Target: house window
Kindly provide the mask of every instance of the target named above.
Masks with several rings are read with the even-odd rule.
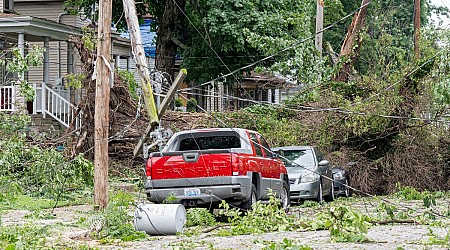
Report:
[[[3,11],[6,12],[13,12],[14,10],[14,0],[2,0],[3,2]]]

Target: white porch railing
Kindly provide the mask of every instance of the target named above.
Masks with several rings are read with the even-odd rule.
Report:
[[[76,117],[76,106],[70,103],[70,94],[69,90],[62,89],[52,89],[44,83],[40,84],[32,84],[36,93],[33,103],[32,113],[35,114],[41,113],[45,119],[47,114],[56,120],[65,127],[69,127],[72,122],[74,122],[75,130],[81,126],[81,113]],[[16,100],[17,86],[0,86],[0,111],[13,112],[17,110],[15,104]]]
[[[15,90],[15,86],[0,86],[0,111],[15,111],[15,96],[16,92]]]
[[[39,89],[36,85],[36,96],[38,96],[38,92],[41,92],[41,98],[36,98],[34,105],[35,109],[37,112],[41,111],[44,117],[48,115],[52,117],[66,127],[69,127],[72,122],[74,122],[75,129],[79,128],[81,125],[80,113],[76,117],[76,106],[71,103],[67,100],[70,99],[70,91],[58,91],[59,93],[53,89],[49,87],[43,82],[42,85]],[[41,109],[39,109],[39,100],[40,102]]]

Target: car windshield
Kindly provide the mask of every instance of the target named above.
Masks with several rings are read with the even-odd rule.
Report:
[[[302,165],[301,166],[309,168],[313,168],[315,165],[315,163],[312,152],[311,150],[287,150],[282,152],[284,153],[284,157],[288,159],[289,160],[283,159],[282,160],[286,167],[301,167],[296,164]]]

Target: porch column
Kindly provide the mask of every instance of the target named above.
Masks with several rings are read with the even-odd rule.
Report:
[[[130,71],[131,69],[131,58],[129,55],[127,58],[127,71]]]
[[[280,102],[281,104],[281,92],[279,88],[275,89],[275,103],[279,104]]]
[[[18,46],[20,51],[20,55],[24,58],[25,58],[25,39],[24,32],[23,34],[22,32],[18,34]],[[25,72],[21,72],[23,73],[20,73],[19,78],[22,82],[25,78]]]
[[[44,49],[45,47],[44,55],[43,72],[43,82],[47,84],[49,83],[49,46],[49,39],[50,38],[46,37],[44,39]]]
[[[67,43],[67,73],[69,74],[74,73],[74,68],[73,63],[74,65],[73,47],[70,43]]]
[[[19,80],[16,84],[15,87],[16,91],[15,106],[16,110],[20,113],[27,114],[27,109],[26,102],[25,98],[23,94],[20,90],[19,84],[25,80],[25,72],[23,72],[19,74]],[[20,53],[20,54],[24,59],[25,57],[25,37],[24,33],[19,33],[18,36],[18,45]]]
[[[119,70],[120,70],[120,55],[116,55],[114,56],[115,64],[115,68]]]
[[[268,89],[267,91],[268,91],[267,101],[268,103],[272,103],[272,89]]]

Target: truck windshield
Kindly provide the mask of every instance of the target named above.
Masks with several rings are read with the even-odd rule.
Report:
[[[284,155],[284,157],[288,159],[289,161],[282,159],[282,160],[286,167],[301,167],[296,164],[298,164],[304,167],[313,168],[315,165],[314,159],[311,150],[285,150],[287,151],[283,151]]]
[[[209,137],[186,138],[181,140],[179,148],[179,151],[202,150],[215,149],[221,149],[240,148],[241,146],[240,138],[236,136],[207,136]]]

